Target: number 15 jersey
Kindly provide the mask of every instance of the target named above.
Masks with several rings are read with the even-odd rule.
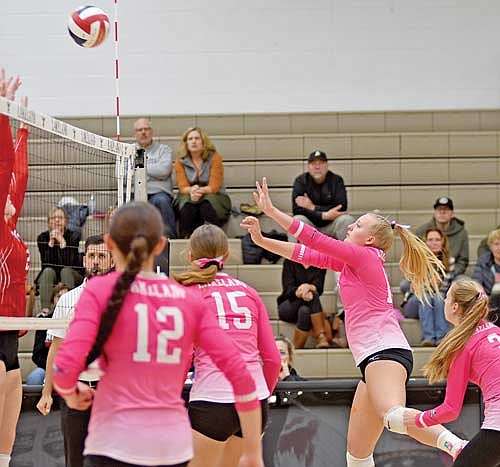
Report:
[[[218,273],[212,283],[194,285],[189,288],[196,288],[203,294],[205,315],[213,315],[217,317],[219,326],[231,339],[234,345],[234,353],[239,353],[247,365],[247,369],[253,377],[257,388],[257,397],[261,400],[266,399],[272,392],[277,382],[281,364],[280,356],[276,346],[266,307],[255,290],[243,282],[224,273]],[[193,384],[190,395],[190,401],[199,400],[222,403],[233,403],[235,399],[232,388],[228,380],[213,362],[205,349],[196,346],[194,361],[195,370]]]

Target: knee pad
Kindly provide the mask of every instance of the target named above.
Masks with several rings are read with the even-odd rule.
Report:
[[[407,434],[407,429],[404,423],[403,418],[405,411],[405,407],[399,406],[394,406],[385,413],[383,420],[384,425],[389,431],[401,434]]]
[[[347,463],[347,467],[374,467],[375,465],[374,461],[373,454],[370,454],[368,457],[364,458],[357,458],[353,456],[347,451],[346,456]]]

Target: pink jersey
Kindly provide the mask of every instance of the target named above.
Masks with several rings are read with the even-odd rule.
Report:
[[[205,313],[217,317],[220,328],[232,339],[235,349],[243,358],[256,383],[258,398],[262,400],[268,398],[276,385],[281,365],[281,360],[274,338],[267,311],[262,301],[255,290],[243,282],[226,274],[219,273],[211,283],[193,286],[201,292],[205,300]],[[226,377],[215,365],[205,349],[197,347],[195,351],[195,374],[189,400],[201,400],[213,402],[228,403],[234,402],[234,395],[232,387]]]
[[[289,230],[302,243],[296,245],[292,260],[305,264],[341,272],[339,280],[339,290],[345,310],[345,318],[346,334],[356,365],[360,364],[365,358],[376,352],[390,348],[411,349],[402,331],[393,305],[391,288],[384,267],[385,253],[377,248],[358,245],[337,240],[326,235],[299,220],[294,220]]]
[[[4,209],[9,194],[17,213],[6,224],[3,213],[0,217],[0,316],[23,317],[26,313],[26,280],[29,267],[29,253],[25,245],[16,231],[17,220],[22,209],[27,183],[28,174],[27,145],[28,129],[20,129],[17,136],[16,147],[13,146],[12,137],[8,118],[0,114],[0,206]]]
[[[478,327],[461,352],[454,357],[449,369],[444,402],[438,407],[424,412],[416,417],[416,423],[418,427],[430,426],[455,420],[459,416],[467,387],[469,381],[477,385],[481,390],[485,405],[484,421],[482,427],[483,429],[500,430],[500,328],[492,323],[483,321]]]
[[[234,386],[237,409],[246,410],[255,409],[259,404],[255,390],[255,384],[242,359],[234,353],[233,344],[220,329],[215,316],[204,311],[203,300],[196,290],[190,290],[165,277],[147,278],[139,275],[131,285],[111,334],[104,347],[103,358],[98,359],[103,373],[94,399],[84,454],[104,455],[125,462],[143,465],[158,465],[183,463],[192,457],[192,435],[186,408],[181,396],[187,370],[191,363],[194,343],[207,350],[210,356],[223,370]],[[95,340],[101,316],[106,308],[119,272],[102,275],[89,280],[75,308],[75,314],[63,343],[57,354],[54,369],[54,382],[61,395],[70,394],[74,389],[78,376],[85,366],[85,359]]]

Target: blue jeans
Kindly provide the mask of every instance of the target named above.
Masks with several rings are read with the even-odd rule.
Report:
[[[424,301],[420,303],[419,312],[419,318],[421,322],[422,328],[423,339],[427,339],[435,343],[439,341],[445,336],[448,331],[449,327],[448,323],[445,318],[444,307],[444,298],[439,294],[429,298],[429,302],[428,304]]]
[[[43,368],[37,367],[29,374],[26,380],[26,384],[29,385],[42,385],[44,384],[45,376],[45,371]]]
[[[173,197],[165,192],[160,192],[153,194],[148,194],[148,201],[152,204],[159,210],[162,217],[164,223],[168,229],[168,236],[171,238],[176,238],[176,223],[174,211],[173,206]]]

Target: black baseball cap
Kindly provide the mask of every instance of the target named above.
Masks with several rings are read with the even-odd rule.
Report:
[[[437,199],[434,204],[434,209],[435,209],[440,206],[444,206],[449,208],[450,210],[454,210],[454,207],[453,202],[450,198],[446,197],[441,197]]]
[[[308,163],[310,163],[318,159],[323,161],[327,161],[327,156],[325,152],[318,150],[311,152],[308,158]]]

